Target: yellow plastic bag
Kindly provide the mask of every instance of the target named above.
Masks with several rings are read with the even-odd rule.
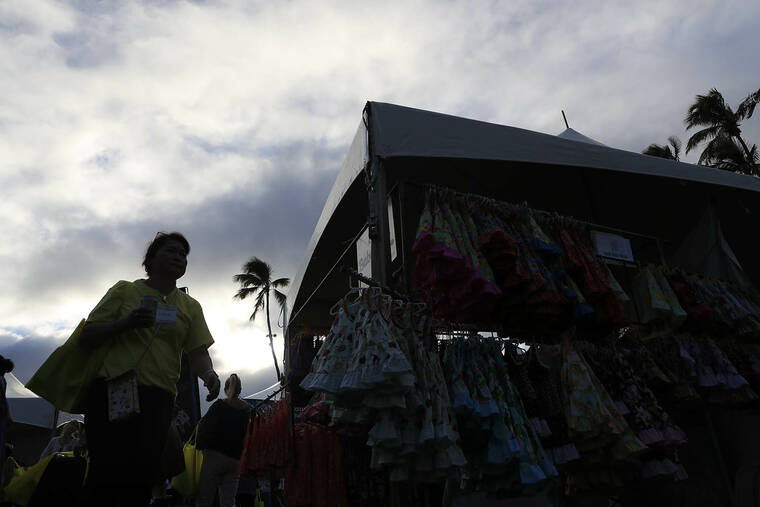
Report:
[[[262,497],[261,490],[257,487],[256,494],[254,501],[254,507],[265,507],[265,503]]]
[[[82,320],[67,341],[53,352],[27,383],[26,387],[48,401],[61,410],[72,413],[83,413],[86,395],[90,384],[97,374],[110,347],[109,342],[97,347],[89,348],[80,344],[81,333],[87,320]]]
[[[171,480],[171,486],[185,498],[191,498],[196,497],[199,491],[201,470],[203,459],[203,455],[202,451],[196,448],[196,442],[198,427],[196,426],[195,430],[183,449],[185,465],[185,470]]]
[[[48,465],[56,454],[62,454],[68,456],[73,456],[73,452],[63,452],[50,454],[33,465],[24,469],[20,467],[15,470],[13,477],[3,490],[3,500],[9,503],[24,506],[30,501]]]

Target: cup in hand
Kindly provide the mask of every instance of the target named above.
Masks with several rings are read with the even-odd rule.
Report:
[[[142,297],[141,302],[141,308],[149,309],[152,314],[152,319],[155,324],[156,315],[158,304],[158,297],[154,296],[147,295]]]

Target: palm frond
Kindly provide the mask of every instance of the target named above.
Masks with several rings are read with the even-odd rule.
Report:
[[[285,294],[280,291],[276,289],[273,290],[273,295],[279,307],[283,307],[286,301],[287,297]]]
[[[233,276],[233,281],[245,287],[258,287],[263,285],[263,281],[257,275],[249,273],[242,273]]]
[[[748,174],[757,174],[758,155],[757,150],[757,146],[753,145],[748,154],[736,140],[725,136],[721,136],[716,138],[707,145],[699,160],[704,160],[705,164],[720,169]]]
[[[266,303],[265,301],[266,291],[261,290],[257,296],[255,302],[253,311],[249,319],[250,321],[254,321],[259,311],[265,310]]]
[[[685,120],[687,130],[698,126],[713,125],[724,122],[726,118],[726,113],[731,110],[726,103],[721,93],[717,89],[713,88],[705,95],[697,95],[693,104],[689,108]]]
[[[689,139],[687,143],[686,152],[687,153],[694,149],[700,144],[706,140],[715,138],[719,136],[721,130],[720,126],[712,126],[701,130],[692,135]]]
[[[264,261],[254,256],[243,265],[243,272],[247,274],[254,275],[264,283],[269,283],[271,276],[271,266]]]
[[[277,288],[282,287],[286,287],[290,284],[290,279],[288,278],[282,277],[284,278],[279,278],[271,282],[271,286]]]
[[[758,90],[748,95],[740,104],[737,109],[736,115],[743,119],[746,118],[748,119],[751,118],[758,103],[760,103],[760,88]]]
[[[668,141],[673,148],[673,154],[676,161],[680,160],[680,156],[682,145],[682,141],[676,136],[668,136]]]
[[[659,145],[652,142],[646,149],[641,152],[646,155],[675,160],[675,157],[671,150],[669,146]]]
[[[254,295],[257,291],[261,290],[257,287],[244,287],[239,289],[233,297],[237,299],[243,300],[250,296]]]

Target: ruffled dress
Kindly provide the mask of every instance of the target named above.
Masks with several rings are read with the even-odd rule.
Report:
[[[541,346],[541,352],[552,364],[545,364],[539,356],[539,345],[534,345],[520,359],[508,345],[505,356],[509,365],[510,376],[519,393],[534,429],[541,440],[542,445],[555,466],[561,467],[580,458],[577,448],[569,438],[567,424],[564,416],[559,373],[559,346]]]
[[[567,488],[571,491],[580,491],[604,487],[616,487],[623,484],[617,472],[628,462],[643,453],[647,448],[636,436],[617,408],[615,403],[582,356],[571,342],[565,340],[562,345],[563,362],[561,371],[564,395],[565,411],[570,437],[580,452],[581,459],[567,467]]]
[[[686,441],[686,435],[672,420],[668,413],[664,410],[644,379],[637,373],[644,370],[643,365],[636,364],[635,354],[625,347],[608,344],[602,346],[587,343],[576,345],[583,346],[584,354],[603,384],[614,399],[619,412],[627,419],[641,441],[651,448],[679,445]]]
[[[412,276],[416,289],[426,296],[436,316],[456,322],[481,320],[490,314],[502,292],[494,282],[492,271],[482,254],[473,243],[476,227],[472,219],[465,219],[445,201],[429,193],[420,220],[412,252],[417,258]]]
[[[475,337],[467,339],[456,338],[447,344],[444,359],[445,369],[449,391],[457,417],[462,438],[462,448],[469,464],[465,469],[466,483],[465,490],[480,490],[501,496],[511,496],[531,492],[540,487],[549,479],[557,475],[556,469],[546,454],[521,402],[519,395],[509,379],[507,368],[500,351],[499,343]]]

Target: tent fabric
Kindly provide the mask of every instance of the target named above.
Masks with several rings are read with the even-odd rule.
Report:
[[[552,135],[385,103],[371,102],[370,127],[374,142],[376,157],[398,157],[459,158],[493,160],[591,168],[651,175],[760,191],[760,179],[751,176],[615,149],[598,144],[582,143]]]
[[[709,204],[696,225],[692,229],[673,255],[670,261],[675,265],[689,272],[700,273],[716,278],[735,282],[744,285],[750,284],[750,282],[732,249],[724,237],[714,204]]]
[[[290,311],[287,316],[290,322],[293,309],[298,301],[296,299],[310,260],[311,260],[322,234],[348,190],[366,166],[368,159],[368,147],[367,130],[362,120],[359,125],[342,166],[334,183],[322,212],[306,249],[306,262],[292,280],[288,294],[287,307]]]
[[[6,398],[40,398],[35,393],[28,389],[11,373],[7,373],[5,378],[7,383],[6,392]]]
[[[29,390],[11,373],[6,373],[5,378],[7,383],[6,394],[13,422],[44,428],[53,428],[55,421],[55,407],[50,403]]]
[[[568,127],[566,130],[557,135],[557,137],[569,140],[581,142],[601,146],[607,146],[597,141],[578,132],[573,129]]]

